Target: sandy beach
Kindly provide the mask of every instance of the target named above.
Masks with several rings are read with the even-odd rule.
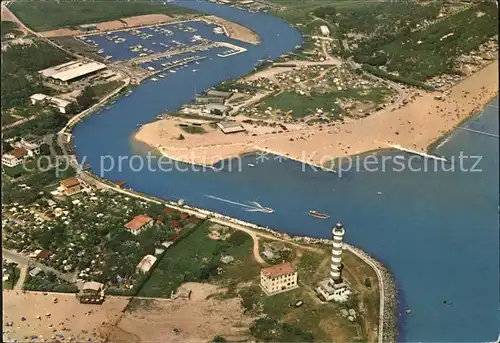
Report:
[[[102,32],[112,30],[116,30],[136,27],[137,26],[150,25],[162,23],[165,23],[169,21],[176,20],[176,18],[163,14],[151,14],[149,15],[144,15],[128,17],[117,20],[96,23],[97,30],[95,31]],[[44,37],[51,38],[49,37],[68,36],[84,34],[86,33],[79,30],[67,28],[63,28],[61,29],[52,30],[39,33]]]
[[[246,127],[249,132],[226,135],[216,129],[207,129],[205,134],[188,134],[181,131],[176,120],[171,118],[157,121],[143,126],[135,135],[136,139],[158,149],[166,156],[189,163],[210,164],[246,153],[264,149],[302,161],[321,165],[335,158],[353,155],[388,147],[388,144],[399,145],[408,149],[425,152],[430,145],[455,127],[472,114],[481,110],[498,92],[498,61],[494,61],[479,71],[449,89],[449,93],[443,101],[434,99],[442,92],[425,93],[415,98],[402,108],[393,110],[389,107],[363,119],[351,120],[331,126],[308,128],[302,126],[288,127],[289,131],[284,133],[258,132],[252,127]],[[184,136],[184,140],[177,140],[180,133]]]
[[[129,301],[123,297],[109,297],[102,305],[80,304],[74,294],[52,293],[45,295],[40,292],[27,292],[7,290],[3,290],[3,342],[16,340],[20,342],[32,341],[32,336],[37,336],[36,342],[60,340],[84,342],[90,339],[94,342],[104,341],[106,333],[101,330],[104,324],[114,324],[121,315],[121,311]],[[52,300],[57,297],[57,304]]]
[[[241,25],[215,16],[207,16],[203,18],[209,22],[224,26],[226,30],[229,37],[238,40],[248,43],[253,44],[259,44],[260,40],[259,36],[251,30]]]

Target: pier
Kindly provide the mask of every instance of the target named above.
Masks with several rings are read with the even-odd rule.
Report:
[[[405,152],[412,154],[421,156],[425,158],[434,159],[439,161],[448,162],[446,158],[439,156],[434,155],[423,152],[418,151],[402,147],[403,146],[398,145],[388,144],[386,143],[389,147]]]
[[[499,135],[497,134],[490,133],[478,130],[471,129],[466,127],[458,127],[459,129],[470,132],[483,135],[486,136],[497,138],[499,138]]]
[[[255,147],[258,151],[262,151],[266,153],[275,155],[284,160],[288,159],[291,160],[298,162],[302,164],[306,164],[324,171],[336,173],[338,173],[334,170],[314,163],[309,161],[302,160],[299,158],[294,158],[290,156],[269,149],[258,147],[260,146],[255,146]]]

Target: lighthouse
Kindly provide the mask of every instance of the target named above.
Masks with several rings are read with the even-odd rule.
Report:
[[[332,237],[331,260],[330,269],[328,278],[320,282],[317,286],[316,291],[318,295],[322,300],[329,301],[343,302],[347,301],[351,292],[347,283],[342,277],[342,268],[343,270],[342,258],[343,244],[345,232],[345,228],[341,223],[337,223],[332,229]]]
[[[332,230],[332,241],[331,259],[330,278],[329,280],[331,285],[337,284],[342,282],[342,253],[343,241],[345,233],[345,229],[341,223],[337,223]]]

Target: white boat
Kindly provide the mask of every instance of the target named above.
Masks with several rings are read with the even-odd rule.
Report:
[[[255,165],[250,163],[247,165],[250,167],[255,167]]]
[[[198,71],[198,69],[194,69],[191,71],[196,72]]]
[[[169,72],[173,73],[177,73],[176,72],[175,70],[169,70]]]
[[[154,81],[158,81],[158,79],[157,78],[153,78],[150,80]]]

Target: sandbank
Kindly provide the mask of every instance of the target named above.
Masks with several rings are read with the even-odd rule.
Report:
[[[450,88],[448,96],[443,100],[433,98],[442,92],[430,92],[419,95],[402,108],[394,109],[386,108],[366,118],[338,123],[331,127],[315,128],[298,127],[285,133],[260,132],[256,135],[240,133],[226,135],[215,129],[201,135],[184,134],[185,140],[176,140],[180,132],[178,127],[169,123],[172,119],[161,120],[143,126],[134,137],[138,140],[157,148],[165,154],[175,159],[190,163],[208,164],[231,158],[246,153],[264,149],[305,162],[321,165],[335,158],[360,154],[369,151],[385,148],[392,144],[418,151],[425,152],[430,145],[458,125],[472,114],[477,112],[496,96],[498,89],[498,61],[494,61],[474,74]]]

